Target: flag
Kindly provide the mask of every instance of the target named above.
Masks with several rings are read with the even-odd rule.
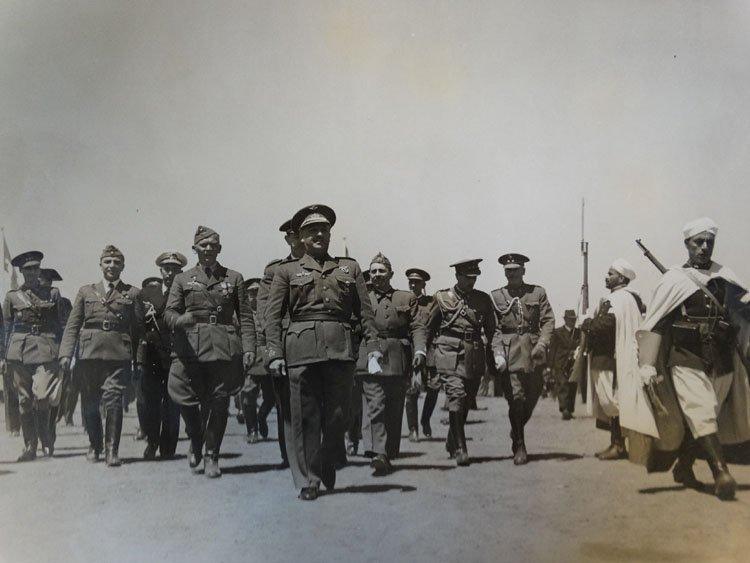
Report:
[[[2,289],[5,291],[17,289],[18,285],[17,275],[15,269],[11,263],[12,258],[8,247],[3,229],[2,233],[3,257],[2,256],[3,270]]]

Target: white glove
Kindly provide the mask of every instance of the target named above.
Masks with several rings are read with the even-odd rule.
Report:
[[[383,357],[381,352],[376,351],[368,353],[368,373],[372,375],[382,373],[382,368],[378,360]]]
[[[504,356],[502,355],[497,355],[494,357],[495,363],[495,365],[498,372],[502,372],[506,370],[507,366],[507,362]]]

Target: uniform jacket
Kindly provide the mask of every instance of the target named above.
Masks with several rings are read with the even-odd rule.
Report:
[[[422,295],[417,298],[418,312],[422,320],[422,321],[426,328],[429,322],[430,311],[434,301],[434,297],[429,295]],[[435,368],[434,353],[434,348],[429,336],[429,331],[425,331],[428,337],[427,344],[427,349],[426,366],[429,368]]]
[[[417,297],[412,292],[392,289],[383,293],[373,290],[368,293],[373,310],[375,326],[377,330],[379,348],[383,356],[379,362],[383,372],[377,376],[402,376],[411,374],[412,352],[412,345],[415,351],[420,350],[426,354],[426,329],[423,315],[420,314]],[[359,373],[367,374],[367,352],[363,343],[360,347],[357,369]]]
[[[86,285],[79,289],[64,331],[60,348],[60,357],[72,357],[75,350],[77,360],[103,360],[126,361],[136,360],[137,349],[143,330],[144,311],[139,289],[120,281],[108,298],[102,282]]]
[[[33,288],[25,286],[7,293],[3,309],[3,313],[7,344],[5,355],[7,360],[31,364],[47,363],[58,359],[59,341],[64,326],[66,312],[57,288]]]
[[[164,318],[167,294],[162,294],[161,299],[149,301],[142,292],[145,313],[144,336],[138,349],[138,363],[149,361],[159,364],[164,368],[168,368],[171,360],[172,342],[172,333]]]
[[[283,262],[292,261],[295,259],[290,255],[289,256],[271,261],[265,268],[259,284],[259,288],[257,296],[257,303],[256,307],[259,314],[260,326],[256,325],[256,333],[264,332],[265,328],[265,312],[268,301],[270,288],[279,265]],[[288,326],[288,312],[285,311],[284,317],[282,323],[285,331]],[[265,345],[265,337],[264,339],[264,347]]]
[[[256,351],[255,328],[252,312],[246,298],[242,274],[216,263],[209,278],[203,268],[198,265],[175,276],[167,301],[164,317],[174,336],[172,357],[187,360],[203,362],[232,360],[242,355],[243,351]],[[196,321],[194,325],[184,329],[177,327],[177,319],[185,312],[192,313]],[[233,322],[236,315],[238,326]]]
[[[297,260],[287,260],[277,265],[264,314],[268,361],[285,356],[288,366],[297,366],[331,360],[356,361],[357,351],[354,345],[352,329],[353,318],[362,323],[365,346],[376,346],[377,336],[371,303],[359,265],[354,259],[326,256],[323,265],[307,254]],[[282,322],[287,311],[290,319],[288,329],[284,338]]]
[[[268,375],[265,366],[266,360],[265,337],[263,331],[256,328],[262,325],[262,321],[260,312],[257,308],[257,300],[256,302],[256,309],[252,311],[256,330],[256,341],[255,358],[253,364],[248,368],[246,373],[255,376],[263,376]]]
[[[580,341],[580,328],[574,327],[572,331],[568,330],[565,326],[561,326],[553,331],[551,338],[549,354],[549,363],[554,377],[559,381],[567,381],[570,374],[570,369],[572,366],[572,360],[574,352]]]
[[[464,295],[455,285],[454,288],[441,290],[436,293],[428,316],[428,333],[434,347],[434,360],[436,369],[439,373],[469,378],[483,377],[487,367],[486,342],[491,342],[495,329],[495,317],[490,297],[487,293],[474,289]]]
[[[534,368],[531,358],[532,350],[540,342],[546,349],[549,345],[554,326],[554,315],[545,291],[541,286],[524,284],[519,288],[512,289],[507,286],[490,292],[497,317],[497,326],[493,342],[494,355],[501,355],[506,358],[508,372],[531,372]]]

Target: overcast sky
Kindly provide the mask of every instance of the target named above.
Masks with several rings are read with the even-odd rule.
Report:
[[[681,227],[687,220],[707,214],[721,225],[715,257],[750,280],[747,257],[750,160],[750,6],[749,2],[632,1],[301,2],[109,1],[25,2],[0,1],[0,217],[12,253],[39,248],[65,278],[61,289],[72,298],[78,286],[99,279],[98,257],[105,244],[116,244],[126,255],[125,280],[134,283],[157,272],[152,260],[162,251],[175,248],[195,260],[190,248],[195,227],[202,223],[220,231],[224,248],[219,260],[247,276],[258,275],[269,260],[287,254],[278,225],[304,204],[325,202],[338,212],[331,253],[343,254],[342,236],[364,268],[378,250],[390,257],[397,272],[394,285],[405,289],[404,268],[417,265],[433,273],[432,291],[453,283],[451,263],[461,258],[484,257],[478,288],[489,290],[505,282],[496,257],[511,250],[530,255],[526,281],[546,286],[557,315],[576,304],[581,286],[580,203],[586,197],[593,300],[603,294],[603,274],[614,257],[630,259],[640,276],[634,286],[647,295],[657,278],[654,268],[640,255],[633,241],[640,236],[666,264],[683,261]]]

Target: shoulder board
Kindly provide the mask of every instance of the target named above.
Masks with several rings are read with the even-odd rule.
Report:
[[[265,268],[268,268],[280,263],[281,263],[287,260],[288,259],[282,258],[277,259],[273,260],[266,265]]]
[[[334,257],[334,260],[339,261],[347,261],[347,262],[356,264],[357,263],[356,259],[349,257]]]

